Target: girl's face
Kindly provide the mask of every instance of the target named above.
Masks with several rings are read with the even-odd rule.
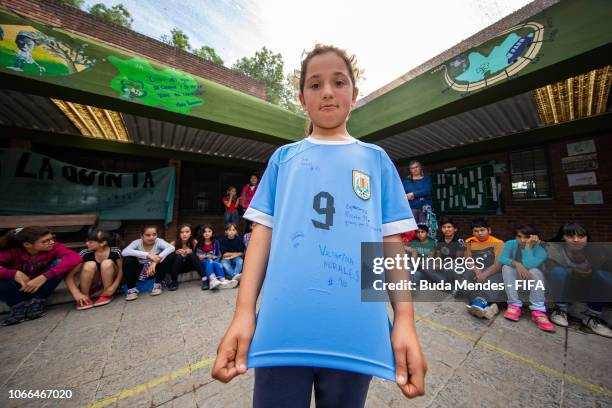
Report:
[[[153,245],[157,237],[157,231],[153,228],[147,228],[142,235],[143,242],[148,245]]]
[[[182,227],[180,231],[180,239],[183,241],[187,241],[191,236],[192,232],[190,228],[188,227]]]
[[[232,239],[236,237],[237,234],[237,230],[233,226],[226,230],[226,234],[228,238]]]
[[[102,242],[102,243],[98,241],[94,240],[87,240],[86,243],[87,248],[92,251],[95,251],[103,247],[108,244],[106,241]]]
[[[457,228],[454,227],[453,224],[448,223],[441,225],[441,231],[444,237],[453,237],[457,232]]]
[[[350,111],[356,102],[358,91],[351,82],[350,75],[345,61],[339,56],[331,51],[312,58],[307,65],[303,92],[299,97],[302,106],[309,116],[313,124],[313,129],[337,130],[344,129]]]
[[[575,234],[577,235],[564,235],[563,238],[567,246],[574,250],[581,250],[586,246],[588,241],[588,237],[585,235],[581,235]]]
[[[204,239],[206,239],[208,240],[212,238],[213,233],[212,229],[208,228],[205,228],[203,234]]]
[[[255,176],[251,176],[250,180],[250,184],[252,185],[256,185],[258,182],[258,178]]]
[[[520,232],[517,232],[516,237],[516,239],[520,246],[523,247],[525,246],[530,237]]]
[[[50,233],[42,236],[33,243],[26,242],[22,243],[25,249],[32,253],[45,252],[50,251],[53,247],[55,241],[55,237]]]
[[[421,176],[421,169],[419,164],[414,164],[409,167],[410,173],[412,177],[417,177]]]
[[[233,189],[229,189],[228,192],[229,195],[236,195],[236,193],[237,193],[235,188],[231,188]]]

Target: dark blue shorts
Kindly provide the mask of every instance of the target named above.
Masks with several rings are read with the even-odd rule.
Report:
[[[290,367],[264,367],[255,369],[255,381],[253,399],[253,408],[274,408],[279,407],[310,408],[312,390],[314,384],[316,408],[355,408],[364,407],[370,382],[372,377],[367,375],[342,370],[311,367]]]

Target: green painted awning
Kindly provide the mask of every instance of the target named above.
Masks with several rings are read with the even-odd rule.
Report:
[[[496,37],[468,51],[457,56],[355,109],[351,114],[349,130],[354,136],[376,141],[431,122],[480,107],[611,63],[612,59],[612,2],[608,0],[576,0],[561,2],[526,20]],[[398,52],[410,52],[410,42],[416,39],[407,39],[405,47],[398,47]],[[428,41],[425,32],[420,40]],[[432,30],[441,29],[432,25]]]
[[[231,135],[276,143],[284,143],[298,140],[304,136],[304,118],[267,102],[203,78],[195,76],[58,28],[53,28],[25,19],[6,11],[0,10],[0,75],[6,87],[26,92],[117,110]]]

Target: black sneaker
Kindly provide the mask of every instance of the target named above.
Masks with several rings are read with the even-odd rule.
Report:
[[[42,301],[34,299],[31,303],[27,310],[26,319],[28,320],[32,320],[40,318],[44,316],[45,312],[44,308],[44,304]]]
[[[12,306],[8,318],[4,320],[2,324],[5,326],[17,324],[22,322],[26,320],[26,314],[27,306],[25,302],[21,302]]]
[[[209,290],[210,287],[209,280],[207,279],[203,280],[202,279],[202,284],[201,289],[204,290]]]
[[[178,288],[180,283],[172,281],[168,286],[169,291],[176,291]]]

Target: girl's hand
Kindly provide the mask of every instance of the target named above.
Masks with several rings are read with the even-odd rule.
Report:
[[[396,366],[396,383],[404,395],[408,398],[412,398],[424,395],[425,391],[425,377],[427,370],[427,365],[414,329],[412,329],[405,324],[395,322],[392,332],[391,337]]]
[[[47,279],[44,275],[40,275],[35,278],[28,281],[21,289],[22,292],[30,293],[34,293],[38,291],[38,290],[47,280]]]
[[[414,199],[414,195],[411,191],[410,193],[407,193],[406,196],[408,200],[412,200]]]
[[[149,265],[147,272],[147,276],[149,277],[154,276],[157,263],[153,263]]]
[[[77,306],[84,306],[90,300],[89,296],[86,295],[80,292],[76,295],[74,295],[75,300],[77,304]]]
[[[193,252],[190,248],[186,248],[184,249],[183,250],[183,255],[185,256],[191,254]]]
[[[574,267],[573,271],[579,276],[582,277],[589,277],[592,273],[592,269],[591,267],[588,263],[587,265]]]
[[[29,282],[30,278],[23,272],[18,270],[15,275],[14,280],[21,285],[21,289],[23,289],[25,285]]]
[[[201,254],[202,255],[198,255],[198,259],[201,260],[203,260],[207,258],[207,255]]]
[[[522,264],[518,263],[517,262],[516,267],[517,271],[520,277],[525,280],[529,280],[533,279],[532,275],[531,274]]]
[[[226,333],[219,344],[217,351],[217,356],[211,373],[212,377],[224,383],[228,382],[238,375],[246,373],[247,369],[247,354],[255,329],[255,314],[250,314],[236,315]]]
[[[161,260],[161,258],[157,255],[150,253],[147,256],[148,259],[155,263],[159,263]]]

